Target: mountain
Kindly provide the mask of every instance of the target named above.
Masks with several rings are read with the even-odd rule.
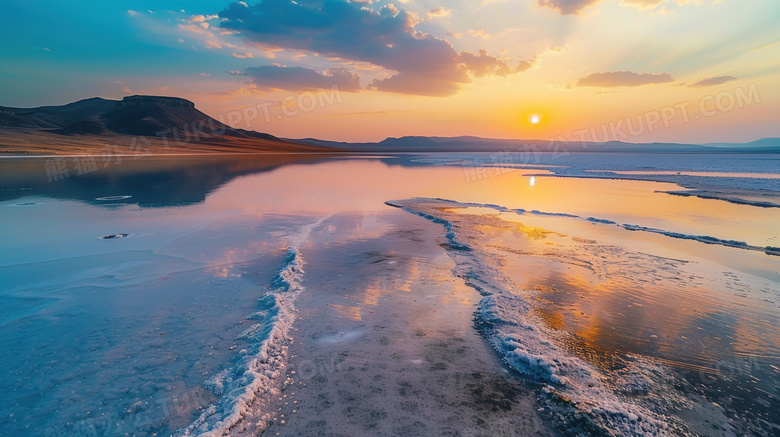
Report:
[[[780,139],[765,139],[749,143],[697,144],[665,143],[631,143],[618,141],[582,143],[578,141],[556,143],[545,140],[501,139],[483,138],[471,136],[444,137],[406,136],[398,138],[391,137],[379,142],[358,143],[336,142],[309,138],[290,140],[297,143],[336,148],[353,151],[386,153],[391,152],[546,152],[554,153],[565,152],[643,152],[690,153],[705,152],[780,153]]]
[[[152,153],[220,153],[273,152],[320,152],[333,150],[321,146],[301,144],[281,139],[265,133],[233,128],[199,111],[192,102],[181,98],[137,95],[117,100],[92,98],[60,106],[46,106],[35,108],[22,108],[0,107],[0,153],[11,154],[56,154],[60,153],[83,154],[95,154],[109,143],[116,146]]]
[[[113,109],[118,102],[99,98],[92,98],[60,106],[46,106],[35,108],[14,108],[0,107],[0,128],[18,127],[29,128],[51,129],[64,128],[77,121],[88,120]]]
[[[718,143],[704,144],[601,142],[579,143],[552,143],[546,140],[496,139],[470,136],[448,137],[405,136],[398,138],[391,137],[379,142],[353,143],[329,141],[312,138],[296,139],[281,139],[265,133],[233,128],[199,111],[193,102],[177,97],[134,95],[118,100],[91,98],[60,106],[46,106],[35,108],[0,107],[0,155],[102,154],[117,153],[138,155],[155,154],[191,154],[281,152],[368,152],[383,153],[406,152],[530,152],[534,153],[589,152],[644,152],[687,153],[704,152],[727,153],[780,153],[780,138],[767,138],[749,143]]]
[[[759,140],[747,143],[710,143],[706,144],[706,146],[722,148],[743,147],[752,149],[757,150],[780,149],[780,138],[764,138]]]

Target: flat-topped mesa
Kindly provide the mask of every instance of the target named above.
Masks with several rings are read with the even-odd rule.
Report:
[[[152,105],[174,107],[194,108],[195,107],[194,103],[185,99],[173,97],[145,96],[143,95],[136,95],[132,96],[124,97],[122,101],[117,102],[117,107],[130,106],[143,106]]]

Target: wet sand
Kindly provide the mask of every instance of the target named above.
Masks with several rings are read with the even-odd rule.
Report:
[[[273,418],[265,435],[450,435],[471,436],[494,435],[557,435],[547,429],[538,415],[534,391],[505,369],[496,353],[474,328],[473,314],[480,296],[452,274],[454,264],[437,242],[443,237],[442,227],[402,212],[391,212],[372,217],[338,216],[327,222],[328,226],[312,234],[309,245],[302,249],[306,260],[305,290],[296,301],[299,312],[292,336],[286,382],[272,404]],[[353,227],[355,220],[362,220],[361,226]],[[345,255],[336,257],[334,251]]]

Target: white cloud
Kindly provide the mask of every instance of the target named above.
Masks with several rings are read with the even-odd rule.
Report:
[[[452,9],[448,9],[444,7],[440,7],[433,9],[426,13],[423,20],[430,20],[436,18],[445,18],[450,17],[453,11]]]
[[[466,33],[471,36],[475,38],[485,39],[489,39],[491,35],[487,34],[483,29],[474,30],[476,29],[471,29]]]

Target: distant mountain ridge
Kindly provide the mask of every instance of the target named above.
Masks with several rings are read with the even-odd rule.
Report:
[[[61,106],[47,106],[36,108],[16,108],[0,107],[0,127],[11,127],[51,129],[51,132],[66,135],[109,135],[113,133],[128,135],[158,136],[174,129],[183,130],[192,128],[193,122],[198,126],[205,126],[205,132],[243,138],[255,138],[269,140],[280,140],[272,135],[240,129],[234,129],[196,109],[194,103],[188,100],[176,97],[136,95],[126,97],[119,101],[96,98],[87,99]]]
[[[308,138],[300,139],[281,139],[269,134],[233,128],[199,111],[191,101],[177,97],[133,95],[117,101],[95,97],[60,106],[45,106],[34,108],[0,107],[0,154],[76,154],[95,153],[108,142],[127,147],[136,147],[140,138],[152,153],[330,152],[412,153],[417,152],[517,152],[548,153],[593,152],[735,153],[780,153],[780,138],[766,138],[748,143],[712,143],[708,144],[597,142],[553,142],[536,139],[499,139],[470,136],[445,137],[431,136],[417,136],[391,137],[379,142],[349,143]]]
[[[298,143],[338,148],[347,150],[367,152],[532,152],[552,153],[571,152],[653,152],[686,153],[707,152],[780,153],[780,139],[764,139],[748,143],[685,144],[681,143],[631,143],[619,141],[582,143],[578,141],[568,142],[551,142],[547,140],[499,139],[470,136],[446,137],[405,136],[399,138],[391,137],[379,142],[353,143],[322,140],[313,138],[295,139],[290,140]]]
[[[747,143],[711,143],[705,144],[706,146],[717,147],[739,147],[741,146],[759,148],[780,148],[780,138],[764,138],[758,140]]]
[[[281,139],[269,134],[233,128],[199,111],[191,101],[176,97],[135,95],[125,97],[121,100],[112,100],[95,97],[60,106],[45,106],[34,108],[0,107],[0,153],[13,154],[46,153],[93,153],[96,147],[107,142],[116,143],[133,147],[141,143],[153,153],[218,152],[311,152],[332,151],[321,146],[299,144]]]

